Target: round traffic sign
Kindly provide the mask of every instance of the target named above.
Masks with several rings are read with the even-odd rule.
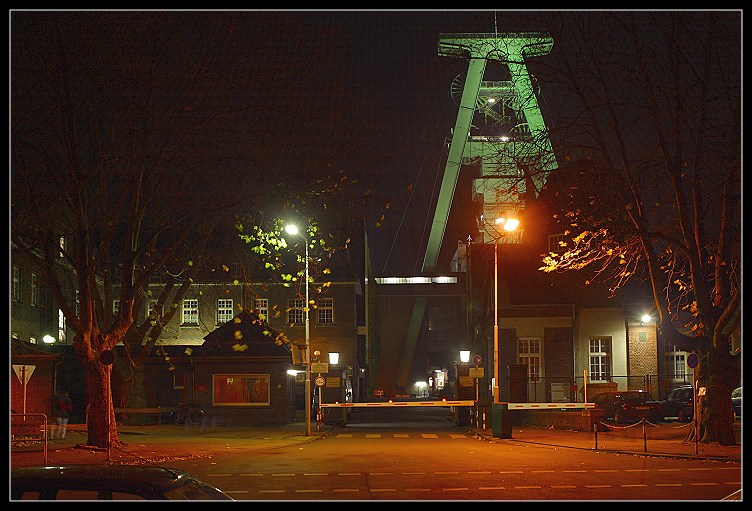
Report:
[[[690,353],[687,357],[687,365],[692,369],[696,368],[699,363],[699,358],[697,354],[695,353]]]
[[[480,366],[481,360],[482,360],[480,355],[477,354],[473,356],[472,360],[474,365],[478,366],[479,364]]]
[[[114,353],[110,350],[105,350],[100,353],[99,359],[102,364],[107,365],[111,365],[114,361]]]
[[[325,383],[325,378],[321,376],[319,376],[315,378],[315,385],[318,387],[323,387]]]

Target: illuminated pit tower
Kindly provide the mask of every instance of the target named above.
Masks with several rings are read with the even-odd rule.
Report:
[[[506,214],[519,213],[535,198],[545,182],[547,173],[556,168],[557,164],[539,105],[536,84],[527,71],[526,59],[547,55],[553,47],[553,38],[544,33],[460,33],[439,35],[438,55],[468,60],[468,72],[452,82],[452,94],[459,105],[456,121],[448,142],[448,154],[422,266],[423,273],[432,273],[436,267],[460,170],[463,165],[479,163],[481,173],[473,182],[473,200],[480,203],[484,218],[493,219]],[[429,297],[419,296],[415,301],[405,341],[396,385],[398,389],[405,389],[412,365],[414,352]],[[508,70],[508,81],[483,81],[487,63],[497,61]],[[482,116],[480,124],[492,127],[492,133],[471,133],[477,116]],[[494,241],[493,233],[480,226],[484,244]],[[520,231],[513,235],[503,237],[503,243],[517,243],[521,235]]]

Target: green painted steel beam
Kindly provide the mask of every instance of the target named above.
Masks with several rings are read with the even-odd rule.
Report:
[[[525,64],[525,58],[549,54],[554,40],[546,34],[532,32],[528,33],[464,33],[439,35],[438,55],[469,59],[468,70],[456,120],[422,266],[422,272],[432,272],[436,267],[461,166],[474,158],[480,158],[483,181],[475,180],[474,191],[483,203],[498,209],[511,209],[524,200],[527,182],[532,183],[536,196],[545,181],[544,175],[520,176],[518,166],[520,159],[535,159],[538,169],[551,170],[556,167],[556,163],[541,112]],[[488,105],[487,97],[494,94],[514,98],[515,109],[527,124],[530,140],[510,142],[489,139],[475,140],[469,136],[474,113]],[[426,307],[427,297],[418,297],[415,302],[405,341],[397,383],[398,389],[406,387]],[[493,59],[507,64],[512,82],[483,82],[486,63]],[[506,185],[516,191],[504,197],[499,195]]]
[[[462,164],[462,158],[475,110],[479,87],[485,70],[486,61],[481,59],[471,59],[470,61],[461,102],[454,128],[447,161],[446,163],[424,259],[422,271],[431,271],[435,269],[441,246],[457,181]]]
[[[406,389],[407,382],[412,366],[412,361],[415,348],[420,332],[427,303],[428,297],[424,296],[418,296],[415,300],[406,338],[399,370],[397,377],[397,388]]]

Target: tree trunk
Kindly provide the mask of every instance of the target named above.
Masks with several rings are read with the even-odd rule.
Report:
[[[725,344],[721,343],[721,348],[711,347],[707,355],[700,357],[700,363],[696,371],[699,387],[695,391],[698,395],[697,401],[695,405],[699,427],[697,433],[693,427],[687,437],[687,441],[695,441],[695,435],[699,433],[698,442],[703,443],[717,443],[721,445],[737,445],[734,429],[734,414],[731,401],[731,393],[738,384],[734,367],[733,356],[724,349]],[[699,395],[704,390],[705,394]]]
[[[86,445],[99,448],[116,447],[121,446],[119,439],[112,400],[111,386],[110,379],[112,366],[103,364],[100,360],[101,349],[95,349],[87,341],[86,336],[79,334],[76,339],[79,356],[83,364],[86,375],[87,394],[88,400],[87,427],[88,438]],[[87,356],[82,357],[80,351],[87,351]],[[89,345],[88,349],[83,347]]]

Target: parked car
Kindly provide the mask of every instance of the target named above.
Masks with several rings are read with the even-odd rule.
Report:
[[[12,500],[64,500],[68,501],[115,500],[234,500],[217,488],[202,482],[186,472],[152,465],[112,465],[73,464],[64,466],[37,466],[11,469],[10,494]]]
[[[741,386],[732,391],[731,397],[732,405],[734,410],[734,414],[738,417],[741,417],[742,399],[742,388]]]
[[[603,410],[603,415],[605,419],[613,419],[615,423],[620,424],[639,421],[644,418],[652,422],[662,420],[660,407],[660,403],[652,398],[649,392],[642,390],[626,390],[624,391],[612,391],[599,393],[592,398],[597,408]]]
[[[692,420],[694,416],[694,390],[692,385],[681,385],[670,390],[665,399],[660,402],[661,415],[663,419],[674,418],[678,418],[679,421],[688,422]]]

